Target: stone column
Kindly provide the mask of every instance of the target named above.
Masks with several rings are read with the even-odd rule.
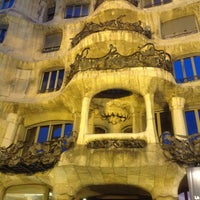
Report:
[[[170,104],[170,108],[172,116],[173,125],[174,135],[180,135],[185,136],[187,135],[186,122],[185,124],[184,109],[185,99],[181,97],[172,97]]]
[[[1,146],[7,147],[13,143],[20,123],[22,119],[23,118],[19,117],[16,113],[9,113],[7,117],[8,124],[5,135],[4,136]]]
[[[144,97],[146,109],[146,118],[147,124],[146,131],[148,135],[147,138],[148,136],[148,142],[150,143],[154,143],[158,142],[158,138],[157,137],[155,121],[154,108],[154,95],[149,93],[146,93]]]
[[[89,110],[90,102],[91,98],[87,97],[84,97],[82,101],[81,119],[80,124],[79,134],[78,137],[77,144],[84,144],[84,135],[87,134],[88,130],[88,126]]]
[[[78,134],[79,131],[80,125],[80,119],[81,113],[79,112],[75,112],[74,115],[73,129],[74,132],[75,130]]]
[[[141,132],[142,128],[142,116],[140,111],[135,109],[134,108],[134,112],[132,114],[132,127],[133,133],[136,133]]]

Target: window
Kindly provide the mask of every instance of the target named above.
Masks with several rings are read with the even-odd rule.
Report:
[[[161,25],[161,30],[162,38],[167,39],[165,38],[180,37],[185,35],[192,34],[198,32],[198,25],[197,25],[195,16],[191,15],[192,16],[186,16],[179,18],[174,19],[163,23]]]
[[[41,185],[15,185],[17,186],[12,186],[7,189],[5,193],[4,200],[34,200],[32,199],[43,200],[52,199],[51,190],[45,186]]]
[[[188,135],[193,135],[191,134],[199,133],[200,131],[200,110],[189,110],[191,111],[186,111],[185,114],[186,124],[188,132]]]
[[[6,9],[12,7],[14,3],[14,0],[0,0],[0,9]]]
[[[4,43],[3,42],[5,38],[8,27],[8,25],[4,24],[6,25],[0,25],[0,43]]]
[[[163,135],[161,134],[167,131],[171,133],[173,133],[172,121],[171,117],[171,113],[168,111],[164,111],[162,112],[156,112],[155,115],[155,119],[157,131],[159,137],[161,140],[160,136]]]
[[[142,3],[143,1],[143,6],[144,8],[148,8],[154,6],[162,5],[163,4],[169,3],[173,0],[143,0]]]
[[[56,33],[54,34],[46,35],[44,45],[44,47],[42,51],[43,53],[55,51],[59,50],[60,48],[61,43],[62,39],[62,33]]]
[[[42,81],[41,88],[40,92],[42,93],[47,92],[51,92],[56,91],[60,89],[62,85],[64,74],[64,69],[59,69],[61,70],[50,71],[44,72],[43,75]]]
[[[42,124],[34,127],[28,128],[27,133],[25,138],[25,142],[30,145],[31,145],[34,143],[43,143],[50,140],[56,139],[62,137],[70,137],[72,134],[73,125],[72,123],[58,122],[52,122],[52,124]]]
[[[74,18],[83,17],[88,15],[89,5],[87,4],[85,5],[70,5],[66,7],[65,19],[66,18]]]
[[[200,56],[191,56],[193,57],[188,57],[178,60],[177,59],[174,63],[174,75],[177,83],[181,83],[185,82],[192,81],[200,79]]]
[[[55,12],[55,6],[51,6],[53,7],[49,7],[47,10],[47,13],[46,16],[47,14],[46,19],[45,21],[49,21],[53,19]]]

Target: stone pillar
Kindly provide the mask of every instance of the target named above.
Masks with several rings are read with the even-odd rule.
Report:
[[[75,130],[78,134],[79,131],[80,125],[80,119],[81,113],[79,112],[75,112],[74,115],[73,129],[74,132]]]
[[[81,119],[80,124],[79,134],[78,137],[77,144],[84,144],[84,135],[87,134],[88,130],[88,126],[89,110],[90,102],[91,98],[87,97],[84,97],[82,101]]]
[[[185,136],[187,135],[186,122],[185,124],[184,109],[185,99],[181,97],[172,97],[170,104],[170,108],[172,116],[173,125],[174,135],[180,135]]]
[[[9,113],[7,117],[8,124],[5,135],[4,136],[1,146],[7,147],[13,143],[14,143],[15,136],[16,136],[19,125],[22,119],[23,118],[19,117],[16,113]]]
[[[133,133],[136,133],[141,132],[142,128],[142,116],[140,111],[139,110],[135,110],[134,108],[134,112],[132,114],[132,127]]]
[[[158,138],[157,137],[155,121],[154,108],[154,95],[149,93],[146,93],[144,97],[146,109],[146,117],[147,125],[146,130],[149,144],[150,143],[154,143],[158,142]]]

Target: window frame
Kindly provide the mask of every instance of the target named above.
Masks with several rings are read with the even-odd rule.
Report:
[[[41,80],[39,93],[46,93],[59,91],[62,87],[63,85],[63,81],[65,77],[65,70],[64,68],[60,68],[56,69],[54,67],[54,69],[43,71],[41,76]],[[56,73],[55,77],[55,81],[53,75],[54,71]],[[51,84],[54,83],[53,86],[53,88],[51,88]],[[47,75],[47,80],[46,82],[45,77]],[[61,73],[61,80],[59,77]],[[59,82],[60,79],[60,84]]]
[[[194,34],[199,32],[199,26],[197,16],[194,14],[190,14],[192,15],[187,15],[176,17],[172,19],[162,22],[161,23],[161,38],[164,39],[168,39],[177,38],[189,35]],[[182,29],[177,32],[169,33],[165,33],[166,30],[175,30],[171,27],[167,27],[167,26],[171,25],[172,27],[174,23],[174,27],[179,27],[180,30],[179,24],[184,22],[185,21],[190,19],[188,18],[192,18],[190,20],[193,18],[195,20],[191,22],[194,22],[195,27],[191,27],[193,28],[191,30],[187,30],[188,27],[181,27]],[[189,22],[185,23],[183,24],[189,24],[187,23]],[[188,23],[191,24],[193,23]],[[190,26],[189,28],[191,28]],[[167,24],[168,22],[168,25]],[[183,29],[185,30],[182,30]]]
[[[65,19],[72,19],[76,18],[85,17],[89,15],[90,4],[88,3],[85,3],[81,4],[72,4],[66,5],[65,9],[64,18]],[[79,8],[80,6],[80,11],[79,15],[76,16],[76,8]],[[87,14],[83,14],[84,8],[85,6],[87,10]],[[68,17],[69,14],[68,9],[73,9],[69,12],[71,12],[70,16]]]
[[[188,135],[190,136],[191,135],[196,134],[196,132],[192,133],[189,133],[189,130],[188,125],[190,124],[187,123],[186,114],[188,112],[194,112],[195,120],[196,127],[197,129],[197,133],[200,133],[200,109],[196,109],[198,108],[194,109],[189,109],[184,111],[185,122]]]
[[[47,53],[57,51],[59,50],[61,46],[62,40],[63,35],[62,32],[56,32],[54,33],[50,33],[45,35],[44,40],[42,51],[42,53]]]
[[[2,0],[2,1],[0,5],[0,10],[7,9],[12,7],[15,1],[16,0]]]
[[[175,79],[177,83],[184,83],[192,81],[195,81],[200,79],[200,55],[193,55],[191,56],[183,57],[180,59],[175,60],[173,63],[173,74]],[[190,74],[191,72],[193,76],[189,76],[187,75],[189,72],[187,68],[189,68],[189,66],[187,67],[186,63],[186,59],[190,59],[191,64],[190,69],[191,67]],[[199,64],[196,59],[198,59],[199,57]],[[176,64],[177,62],[177,66]]]
[[[69,135],[65,135],[65,126],[68,125],[72,126],[72,129],[70,133],[72,134],[74,126],[72,121],[66,121],[62,120],[60,121],[49,121],[41,123],[35,124],[31,126],[26,127],[26,131],[23,140],[28,143],[27,136],[28,135],[30,130],[36,129],[33,138],[30,137],[30,138],[33,142],[33,144],[42,143],[42,142],[38,142],[40,132],[40,128],[46,126],[48,127],[48,136],[46,140],[44,142],[54,140],[52,139],[60,138],[68,136]],[[53,138],[53,127],[57,125],[62,125],[61,128],[61,133],[60,137]],[[33,134],[33,133],[29,133],[31,134]]]
[[[149,0],[149,1],[148,5],[144,4],[147,3],[145,1],[147,0],[142,0],[142,8],[149,8],[153,7],[167,4],[172,2],[174,0]],[[159,3],[156,3],[156,1],[159,1]]]

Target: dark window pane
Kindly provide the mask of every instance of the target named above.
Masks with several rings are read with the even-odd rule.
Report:
[[[182,83],[184,80],[182,69],[182,65],[180,60],[178,60],[174,62],[174,71],[176,80],[178,83]]]
[[[160,5],[161,4],[161,0],[154,0],[154,5]]]
[[[61,88],[63,80],[64,74],[64,68],[63,70],[59,70],[59,72],[57,84],[56,89],[59,90]]]
[[[190,135],[196,133],[198,133],[197,125],[194,111],[189,111],[185,112],[186,123],[187,125],[188,134]]]
[[[74,9],[75,7],[74,17],[80,17],[81,7],[82,6],[75,6]]]
[[[47,15],[47,21],[49,21],[53,19],[55,12],[55,7],[50,7],[52,8],[48,8]]]
[[[48,137],[49,126],[41,126],[39,132],[38,138],[37,142],[42,143],[46,141],[47,141]]]
[[[33,127],[35,128],[28,129],[25,140],[25,143],[28,145],[32,145],[34,143],[36,135],[37,127]]]
[[[83,5],[82,8],[82,16],[87,16],[88,14],[88,5]]]
[[[197,74],[196,74],[199,80],[200,78],[200,56],[194,56],[194,60],[196,71]]]
[[[41,92],[45,92],[47,88],[48,78],[49,76],[49,72],[45,72],[44,75],[42,84],[41,88]]]
[[[55,86],[56,77],[57,71],[52,71],[51,76],[49,88],[49,91],[53,91]]]
[[[145,0],[144,3],[144,8],[152,7],[152,3],[151,0]]]
[[[0,29],[0,42],[1,44],[4,40],[6,33],[7,30],[6,29],[2,29],[1,31]]]
[[[173,0],[163,0],[164,5],[165,3],[169,3]]]
[[[161,113],[160,114],[161,128],[162,133],[166,131],[168,131],[172,133],[173,131],[172,125],[171,114],[170,112],[163,112]]]
[[[106,130],[101,127],[95,127],[95,130],[94,130],[96,134],[99,134],[106,133]]]
[[[65,136],[70,137],[72,133],[73,125],[74,124],[65,124],[64,135]]]
[[[10,0],[4,0],[3,7],[3,9],[9,8],[10,4]]]
[[[73,6],[68,6],[66,10],[66,16],[64,17],[68,18],[72,18],[73,16]]]
[[[61,137],[62,128],[62,124],[57,124],[59,125],[53,125],[52,135],[52,139]]]
[[[187,80],[189,81],[194,80],[194,76],[192,66],[191,58],[185,58],[184,60],[184,64],[186,75]]]

